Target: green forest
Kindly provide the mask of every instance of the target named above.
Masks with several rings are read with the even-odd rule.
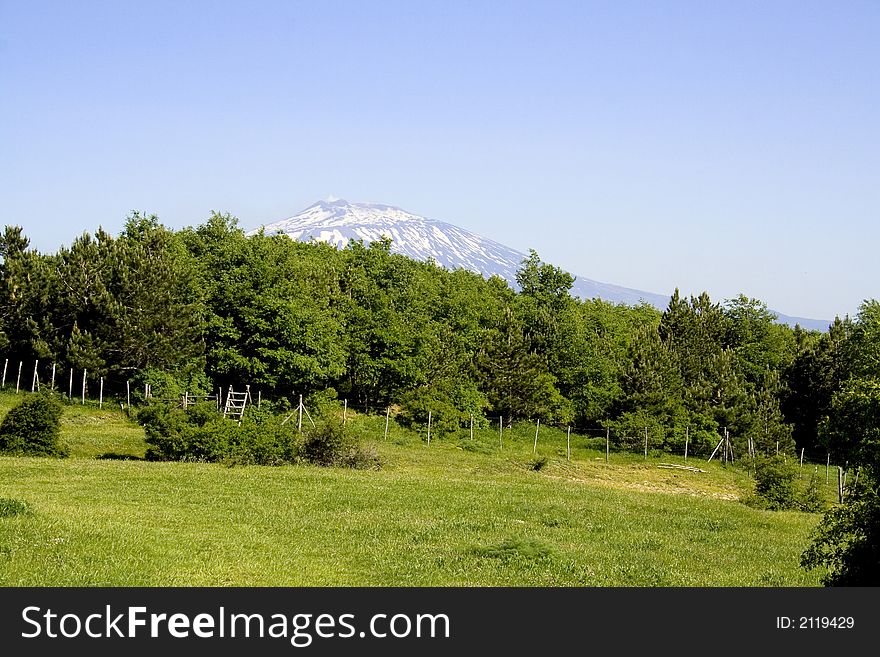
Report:
[[[880,302],[866,299],[855,318],[836,318],[825,333],[781,326],[763,302],[743,296],[723,301],[673,294],[664,312],[645,304],[633,307],[571,297],[572,276],[530,252],[517,273],[518,291],[502,280],[461,270],[453,271],[391,253],[391,241],[355,242],[340,250],[322,243],[299,243],[283,235],[246,235],[231,215],[214,213],[201,225],[174,231],[163,226],[155,216],[132,214],[117,237],[100,229],[49,255],[34,251],[22,228],[7,226],[0,240],[0,356],[12,363],[34,360],[138,385],[150,383],[155,395],[201,394],[247,384],[270,400],[343,399],[361,409],[382,412],[393,404],[403,418],[421,424],[431,412],[437,435],[465,426],[472,416],[482,427],[501,418],[506,426],[525,419],[587,432],[611,430],[619,448],[639,450],[646,432],[653,448],[680,453],[688,436],[691,453],[709,455],[724,434],[730,436],[734,454],[782,454],[859,469],[867,511],[848,507],[830,520],[839,528],[858,525],[852,515],[877,513],[875,485],[880,441]],[[824,548],[817,542],[812,558],[819,563],[832,538]]]

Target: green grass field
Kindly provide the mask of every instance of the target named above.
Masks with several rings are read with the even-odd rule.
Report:
[[[542,427],[537,451],[549,460],[539,472],[531,468],[534,428],[526,426],[505,433],[504,448],[499,450],[497,428],[480,430],[473,442],[466,436],[431,441],[393,425],[387,442],[382,440],[384,418],[354,417],[347,429],[373,439],[385,463],[379,472],[299,466],[269,467],[99,459],[104,454],[143,456],[143,432],[119,411],[67,405],[61,434],[72,456],[67,459],[0,457],[0,497],[26,501],[32,512],[0,518],[0,584],[8,586],[335,585],[438,586],[816,586],[821,572],[804,572],[797,563],[820,516],[814,514],[758,511],[738,501],[752,488],[748,475],[739,468],[690,459],[707,473],[660,469],[660,462],[682,463],[681,457],[611,453],[610,464],[580,436],[572,436],[572,461],[566,459],[564,433]],[[0,416],[13,404],[15,395],[0,394]]]

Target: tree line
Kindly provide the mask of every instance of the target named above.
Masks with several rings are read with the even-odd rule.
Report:
[[[647,426],[654,447],[682,446],[687,431],[693,451],[711,449],[726,430],[743,453],[749,439],[760,451],[793,453],[803,447],[809,456],[849,460],[853,437],[842,423],[852,400],[871,391],[854,382],[880,373],[876,355],[880,339],[880,305],[868,300],[855,320],[837,318],[825,333],[781,326],[763,302],[741,296],[719,304],[705,294],[685,298],[676,290],[663,313],[646,304],[633,307],[571,297],[573,276],[530,253],[517,272],[518,291],[502,280],[461,270],[451,271],[391,253],[388,239],[366,245],[353,241],[342,251],[323,243],[300,243],[281,235],[245,235],[231,215],[214,213],[203,224],[175,231],[162,226],[156,217],[132,214],[119,235],[85,233],[52,255],[35,252],[20,227],[7,226],[0,241],[0,351],[12,360],[40,359],[99,375],[147,378],[160,372],[194,393],[247,383],[280,397],[320,392],[347,398],[367,409],[399,404],[417,417],[429,410],[451,422],[492,414],[508,423],[527,418],[588,429],[612,428],[617,435],[638,437]]]

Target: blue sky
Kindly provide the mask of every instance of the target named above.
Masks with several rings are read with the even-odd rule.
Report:
[[[707,290],[716,300],[746,293],[787,314],[823,318],[855,313],[862,299],[880,296],[880,216],[880,3],[874,2],[269,2],[0,2],[0,224],[21,224],[39,250],[49,251],[100,225],[115,233],[131,210],[154,212],[170,227],[198,224],[214,209],[233,213],[246,229],[289,216],[328,194],[354,201],[384,202],[465,227],[589,278],[655,292]]]

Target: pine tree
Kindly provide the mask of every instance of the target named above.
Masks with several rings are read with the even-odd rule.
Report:
[[[569,421],[571,416],[570,404],[559,392],[555,385],[555,380],[540,357],[529,351],[523,328],[516,320],[512,309],[508,308],[499,327],[488,332],[482,349],[476,360],[482,388],[486,395],[492,410],[502,415],[509,425],[516,419],[539,418],[549,421]]]

